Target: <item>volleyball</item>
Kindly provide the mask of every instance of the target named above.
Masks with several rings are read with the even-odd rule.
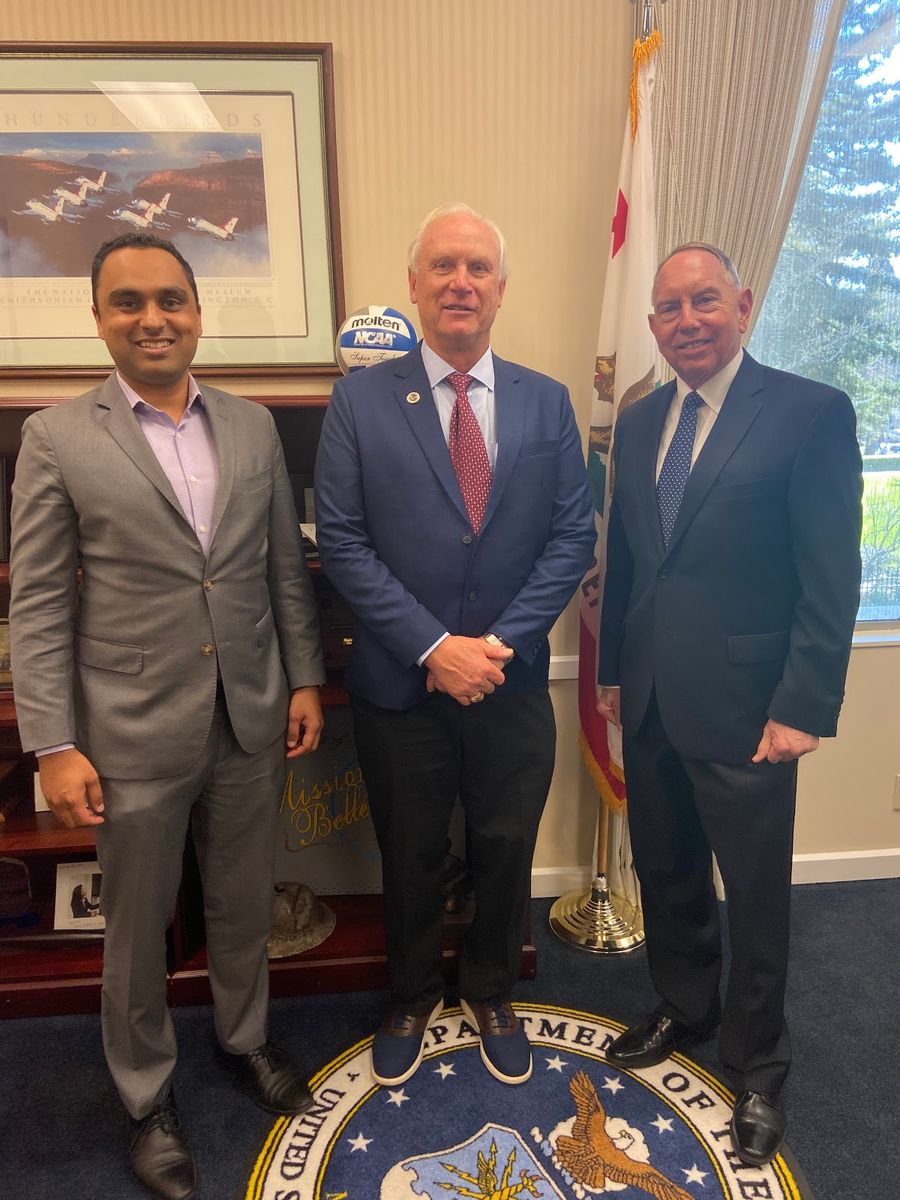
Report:
[[[397,310],[379,305],[370,305],[349,315],[339,329],[336,342],[336,353],[338,364],[345,375],[400,356],[414,348],[417,342],[417,334],[409,319]]]

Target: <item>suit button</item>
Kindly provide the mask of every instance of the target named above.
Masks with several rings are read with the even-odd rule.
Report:
[[[473,539],[472,533],[468,532],[463,535],[462,540],[463,544],[467,545],[472,543]]]
[[[468,593],[467,597],[468,601],[473,602],[478,599],[478,592],[473,590]]]
[[[208,592],[212,590],[214,586],[214,581],[208,578],[203,581],[203,589]]]
[[[665,568],[661,568],[656,575],[659,580],[667,580],[670,576],[670,571]]]
[[[205,643],[201,645],[200,650],[201,654],[205,656],[210,656],[215,652],[215,648],[213,644],[209,643]]]

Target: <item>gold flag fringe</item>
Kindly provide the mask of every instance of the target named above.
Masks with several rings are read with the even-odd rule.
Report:
[[[630,91],[631,135],[634,141],[637,132],[639,115],[638,110],[638,79],[640,70],[645,66],[656,51],[661,47],[663,40],[659,30],[654,30],[647,38],[635,41],[633,49],[633,66],[631,78]]]
[[[594,757],[584,731],[582,729],[579,734],[579,744],[586,767],[604,803],[609,810],[620,814],[626,812],[626,800],[619,798],[613,790],[603,771]]]

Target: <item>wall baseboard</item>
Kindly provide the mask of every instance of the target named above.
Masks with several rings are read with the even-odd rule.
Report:
[[[800,884],[855,881],[886,878],[900,878],[900,848],[888,848],[879,850],[845,851],[795,854],[793,858],[792,883]],[[537,898],[557,897],[573,890],[590,887],[593,871],[592,865],[532,868],[532,897]]]
[[[792,880],[793,884],[836,882],[900,877],[900,848],[887,848],[876,850],[847,851],[794,854]]]
[[[572,890],[589,888],[593,877],[593,868],[589,866],[571,866],[569,867],[545,867],[532,869],[532,897],[539,898],[558,897]]]

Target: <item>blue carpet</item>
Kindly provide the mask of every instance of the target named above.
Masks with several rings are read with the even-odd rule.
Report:
[[[793,947],[787,1010],[796,1054],[785,1095],[789,1145],[817,1200],[890,1200],[899,1195],[896,1142],[900,1105],[894,1080],[898,1058],[897,1007],[900,988],[900,880],[794,887]],[[0,1197],[21,1200],[138,1200],[146,1195],[129,1174],[125,1149],[128,1126],[104,1066],[96,1016],[0,1021]],[[175,1085],[184,1129],[196,1155],[202,1179],[201,1200],[232,1200],[246,1184],[250,1163],[273,1121],[233,1088],[216,1057],[208,1008],[174,1010],[181,1054]],[[516,999],[595,1012],[627,1024],[645,1014],[654,1004],[643,952],[605,959],[573,950],[557,941],[547,928],[548,901],[533,901],[533,934],[538,950],[538,979],[517,986]],[[271,1008],[271,1035],[290,1049],[312,1073],[376,1028],[383,1012],[383,991],[277,1000]],[[700,1066],[721,1077],[713,1043],[691,1054]]]

